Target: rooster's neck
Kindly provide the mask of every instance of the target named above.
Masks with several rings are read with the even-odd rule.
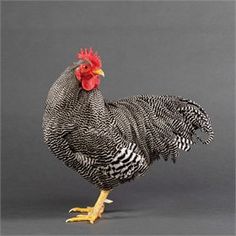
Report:
[[[92,118],[97,118],[105,115],[106,111],[106,108],[103,95],[99,89],[94,89],[90,91],[81,90],[80,92],[79,99],[79,110],[80,114],[81,112]]]

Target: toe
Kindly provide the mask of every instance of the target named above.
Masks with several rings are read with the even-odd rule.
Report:
[[[71,209],[70,208],[69,213],[82,212],[88,212],[92,211],[93,207],[89,207],[83,208],[76,207]]]
[[[73,217],[66,220],[66,223],[71,223],[83,221],[87,221],[91,223],[92,224],[94,223],[97,217],[93,216],[85,215],[78,215],[80,216]]]

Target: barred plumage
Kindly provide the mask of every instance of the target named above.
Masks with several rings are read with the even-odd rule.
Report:
[[[80,83],[75,77],[73,71],[79,65],[75,62],[72,66],[68,67],[52,86],[48,94],[43,121],[44,140],[55,155],[66,164],[101,189],[108,190],[112,189],[119,184],[123,183],[135,178],[136,176],[143,175],[153,161],[162,157],[167,161],[170,157],[174,163],[179,154],[179,150],[189,151],[192,145],[198,140],[205,144],[211,143],[213,136],[213,132],[209,118],[205,111],[197,104],[190,100],[175,96],[155,96],[141,95],[123,99],[114,102],[105,100],[98,88],[91,91],[86,91],[82,89]],[[209,136],[204,140],[198,136],[197,130],[204,132]]]

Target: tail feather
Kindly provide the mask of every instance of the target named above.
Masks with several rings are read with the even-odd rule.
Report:
[[[186,151],[188,151],[191,149],[191,145],[194,143],[189,139],[187,139],[183,137],[181,137],[178,135],[176,135],[175,141],[177,144],[179,149]]]
[[[141,95],[120,100],[114,103],[113,107],[120,107],[128,119],[122,122],[119,120],[123,129],[123,124],[128,124],[127,129],[127,136],[129,136],[130,125],[134,133],[135,141],[145,155],[149,155],[151,162],[161,157],[165,160],[171,158],[174,163],[179,155],[179,150],[187,151],[191,150],[191,146],[199,141],[204,144],[208,144],[213,140],[214,134],[209,117],[203,108],[199,105],[191,100],[185,99],[181,97],[173,96],[157,96]],[[207,135],[206,139],[198,134],[198,131]]]
[[[214,136],[214,132],[208,115],[202,107],[195,102],[194,101],[181,98],[179,99],[185,103],[177,109],[182,114],[185,119],[186,123],[191,123],[194,128],[194,131],[193,136],[196,136],[197,140],[204,144],[208,144],[213,140]],[[204,139],[197,134],[196,131],[198,129],[204,133],[207,134],[207,138]]]
[[[166,127],[164,128],[165,134],[165,139],[162,138],[160,143],[158,143],[158,150],[160,157],[161,155],[166,161],[170,155],[174,163],[179,154],[178,150],[189,151],[192,145],[196,144],[198,140],[199,141],[204,144],[208,144],[214,139],[214,134],[210,119],[204,109],[194,101],[180,97],[174,96],[142,96],[141,99],[145,101],[152,106],[157,117],[156,125],[159,134],[161,131],[161,127]],[[198,134],[198,130],[201,133],[206,134],[206,138],[202,137],[203,135]],[[165,125],[162,124],[164,121]]]

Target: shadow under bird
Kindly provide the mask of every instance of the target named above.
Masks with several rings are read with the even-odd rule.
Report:
[[[113,101],[106,100],[99,89],[100,79],[104,76],[101,60],[97,53],[91,49],[81,49],[78,55],[78,60],[70,66],[62,73],[49,90],[43,118],[43,133],[45,142],[56,157],[100,189],[100,194],[94,206],[83,208],[78,207],[72,208],[69,212],[79,212],[80,214],[67,220],[66,222],[75,222],[86,221],[93,223],[100,218],[104,210],[104,204],[112,201],[107,198],[111,190],[118,186],[144,174],[152,163],[159,158],[170,159],[175,162],[180,150],[189,151],[192,145],[199,142],[207,144],[212,141],[214,134],[208,115],[201,106],[191,100],[176,96],[168,96],[140,95]],[[198,134],[198,130],[206,134],[204,139]]]

